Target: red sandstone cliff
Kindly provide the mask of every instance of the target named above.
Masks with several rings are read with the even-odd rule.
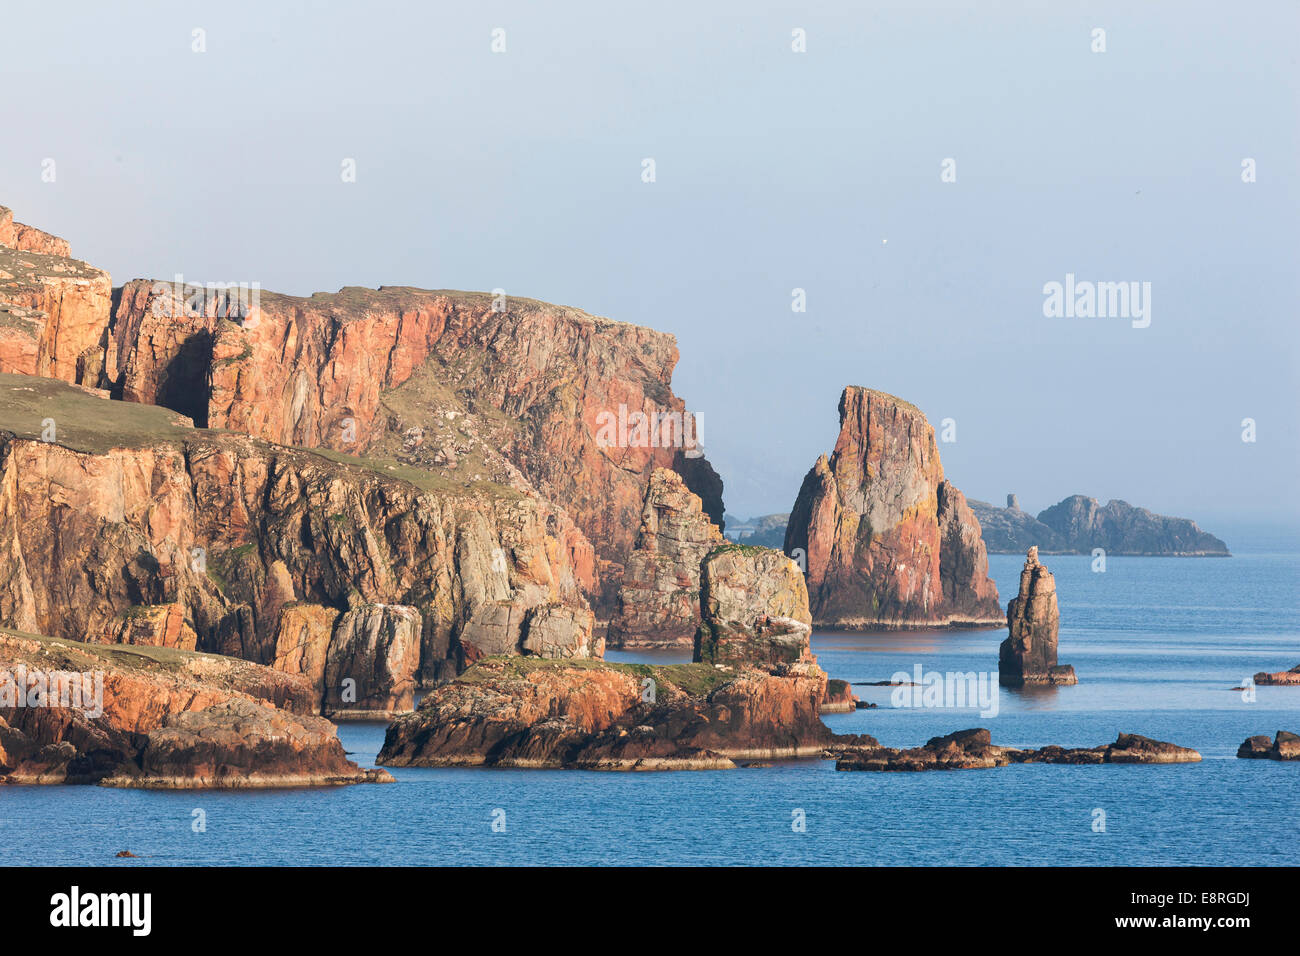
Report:
[[[261,291],[255,307],[236,296],[205,295],[139,280],[124,286],[105,351],[105,383],[127,400],[166,405],[194,418],[200,426],[228,428],[280,443],[392,458],[437,474],[534,487],[545,498],[562,504],[608,565],[608,588],[615,588],[639,522],[645,483],[656,466],[679,470],[721,524],[721,481],[677,427],[685,406],[668,384],[679,354],[670,335],[531,300],[404,288],[358,289],[298,298]],[[657,433],[625,427],[602,431],[603,424],[635,417],[637,413],[670,415]]]
[[[97,381],[101,362],[101,345],[110,314],[112,291],[108,274],[71,257],[68,242],[15,221],[9,209],[0,206],[0,372],[47,376],[70,382]]]
[[[888,394],[859,387],[847,387],[840,400],[840,433],[831,456],[822,455],[804,480],[790,518],[785,543],[786,554],[803,553],[814,621],[825,626],[850,628],[1002,623],[995,583],[988,576],[986,555],[978,522],[960,492],[945,479],[932,428],[919,408]]]

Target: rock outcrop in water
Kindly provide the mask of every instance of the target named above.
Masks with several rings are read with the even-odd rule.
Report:
[[[98,646],[0,630],[0,783],[85,784],[171,789],[307,786],[390,781],[383,770],[363,770],[347,759],[331,722],[311,715],[316,697],[307,679],[234,659],[163,648]]]
[[[1253,736],[1244,741],[1237,753],[1238,758],[1268,759],[1283,761],[1300,760],[1300,735],[1279,730],[1272,741],[1267,735]]]
[[[1022,570],[1018,595],[1008,604],[1007,617],[1009,636],[1000,644],[999,661],[999,682],[1004,686],[1021,686],[1027,684],[1071,685],[1077,683],[1073,666],[1057,664],[1059,613],[1054,575],[1039,562],[1037,549],[1030,547]]]
[[[1096,499],[1074,494],[1034,517],[1016,507],[998,508],[985,502],[971,500],[970,504],[980,523],[985,544],[990,553],[1020,553],[1035,545],[1043,553],[1090,553],[1099,547],[1109,555],[1228,556],[1229,552],[1223,541],[1199,528],[1195,522],[1188,519],[1163,516],[1115,499],[1101,506]]]
[[[837,771],[906,771],[980,769],[1027,763],[1080,764],[1124,763],[1129,764],[1157,764],[1199,762],[1202,756],[1197,751],[1133,734],[1120,733],[1115,743],[1091,748],[1062,748],[1054,745],[1035,750],[1023,750],[992,745],[990,731],[982,728],[962,731],[931,739],[922,747],[902,750],[863,743],[835,752]]]
[[[1254,675],[1253,682],[1257,685],[1300,686],[1300,664],[1288,671],[1274,672],[1259,672]]]
[[[990,578],[979,523],[960,492],[944,476],[932,428],[919,408],[888,394],[858,387],[847,387],[840,398],[840,433],[831,456],[822,456],[804,479],[786,531],[785,552],[806,556],[808,588],[814,620],[823,626],[844,628],[895,627],[1000,623],[1002,616],[995,584]]]
[[[810,652],[806,593],[791,561],[778,552],[724,548],[705,561],[706,590],[713,586],[713,600],[705,600],[702,630],[718,638],[703,643],[702,659],[690,664],[654,666],[591,661],[566,662],[500,658],[483,660],[452,682],[429,693],[414,714],[399,717],[389,728],[379,762],[391,766],[432,766],[559,767],[620,770],[709,769],[734,766],[734,760],[814,755],[836,740],[818,717],[828,681]]]
[[[200,430],[167,409],[116,402],[48,379],[0,375],[0,625],[68,639],[162,645],[211,651],[304,674],[318,690],[324,712],[389,714],[412,708],[414,686],[448,678],[481,655],[525,652],[578,658],[593,651],[591,614],[582,596],[568,543],[580,534],[563,511],[538,498],[489,484],[458,485],[344,456],[328,456],[231,434]],[[57,423],[53,441],[40,440],[47,418]]]
[[[658,468],[652,473],[647,486],[636,547],[627,558],[615,615],[609,624],[608,641],[613,646],[690,646],[700,622],[701,565],[708,554],[725,540],[704,509],[701,499],[689,490],[682,478],[670,469]]]

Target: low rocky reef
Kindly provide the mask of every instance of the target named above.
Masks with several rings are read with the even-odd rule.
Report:
[[[1102,506],[1096,499],[1075,494],[1035,515],[1020,510],[1016,496],[1011,494],[1005,509],[973,498],[968,502],[979,521],[988,553],[1021,553],[1034,545],[1047,554],[1088,554],[1099,547],[1111,555],[1190,556],[1230,556],[1226,544],[1189,519],[1160,515],[1120,500],[1111,500]]]
[[[1288,671],[1276,672],[1261,672],[1254,675],[1253,681],[1256,685],[1275,686],[1300,686],[1300,664]]]
[[[1268,759],[1283,761],[1300,760],[1300,735],[1286,731],[1278,730],[1273,741],[1266,735],[1252,736],[1242,743],[1237,754],[1237,758]]]
[[[1007,617],[1009,635],[999,647],[999,681],[1003,686],[1044,685],[1074,685],[1077,681],[1073,666],[1057,664],[1059,613],[1054,575],[1038,560],[1038,548],[1030,547],[1022,570],[1018,595],[1008,604]]]
[[[0,630],[0,784],[87,784],[160,789],[234,789],[313,786],[392,781],[387,771],[362,769],[347,758],[332,723],[313,714],[317,694],[305,677],[231,658],[170,648],[96,645]]]
[[[398,718],[389,728],[378,762],[390,766],[453,766],[534,767],[622,770],[716,769],[735,767],[735,761],[820,755],[830,744],[856,742],[856,737],[838,738],[819,720],[829,683],[809,649],[810,619],[802,575],[789,558],[768,549],[723,545],[702,561],[702,610],[693,664],[654,666],[590,660],[552,661],[524,658],[496,658],[479,661],[462,675],[427,695],[415,713]]]
[[[880,746],[873,741],[859,743],[849,747],[829,748],[827,755],[836,757],[836,769],[844,771],[910,771],[980,769],[1030,763],[1075,764],[1159,764],[1200,762],[1201,754],[1195,750],[1133,734],[1120,733],[1114,743],[1090,748],[1067,748],[1051,745],[1035,750],[1024,750],[993,745],[988,729],[976,728],[930,739],[924,746],[902,750]]]

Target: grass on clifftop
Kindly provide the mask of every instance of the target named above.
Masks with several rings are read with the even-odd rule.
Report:
[[[178,444],[202,438],[249,437],[229,430],[194,428],[185,417],[167,407],[114,400],[90,390],[54,379],[8,373],[0,374],[0,430],[6,430],[23,439],[42,440],[46,419],[54,420],[54,444],[87,454],[104,454],[115,448],[143,448],[162,443]],[[433,494],[485,494],[497,497],[520,497],[514,489],[496,483],[459,481],[383,457],[360,457],[330,450],[278,445],[261,439],[249,439],[269,453],[309,455],[410,484]]]
[[[693,696],[704,696],[735,677],[734,673],[727,672],[705,663],[658,665],[637,664],[590,659],[548,659],[526,656],[499,656],[485,658],[469,668],[457,678],[456,682],[473,684],[484,683],[496,678],[496,673],[481,666],[488,663],[501,668],[507,677],[525,678],[532,673],[544,670],[581,670],[622,672],[638,678],[649,678],[660,684],[670,684]]]
[[[58,653],[87,670],[92,670],[96,663],[107,663],[126,668],[148,667],[156,665],[172,670],[178,669],[188,661],[196,659],[223,660],[239,660],[234,658],[194,651],[144,645],[106,644],[80,642],[68,639],[25,632],[10,628],[0,627],[0,634],[37,641],[47,646],[51,653]]]

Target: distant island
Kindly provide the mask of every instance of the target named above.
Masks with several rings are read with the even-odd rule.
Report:
[[[991,553],[1021,553],[1035,545],[1041,553],[1069,554],[1090,552],[1098,547],[1113,555],[1204,556],[1230,556],[1227,546],[1222,540],[1202,530],[1191,519],[1163,516],[1120,500],[1112,500],[1101,506],[1096,499],[1080,495],[1070,496],[1034,516],[1020,509],[1015,494],[1009,494],[1005,508],[972,499],[968,502],[978,518],[987,550]]]
[[[980,523],[983,539],[988,553],[1019,554],[1036,545],[1043,554],[1087,554],[1099,547],[1114,555],[1207,556],[1231,556],[1225,542],[1202,529],[1191,519],[1163,516],[1116,499],[1102,505],[1095,498],[1073,495],[1034,516],[1020,509],[1016,494],[1009,494],[1005,508],[971,498],[967,501]],[[782,548],[789,513],[765,515],[744,519],[726,515],[726,536],[737,543]]]

